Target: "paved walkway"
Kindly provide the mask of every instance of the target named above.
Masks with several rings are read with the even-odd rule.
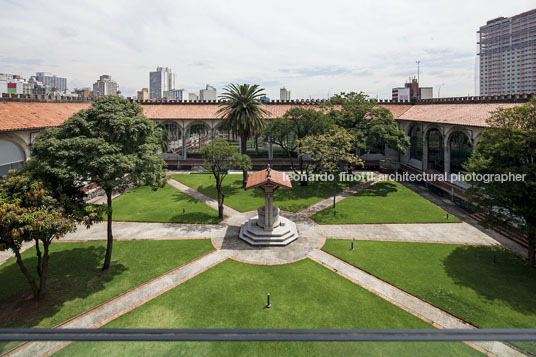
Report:
[[[177,189],[202,202],[212,208],[218,211],[218,202],[214,199],[202,193],[201,193],[190,187],[173,179],[169,178],[167,183]],[[240,214],[240,212],[224,204],[224,215],[229,216]]]
[[[314,250],[309,255],[309,257],[319,263],[333,270],[342,276],[360,286],[372,292],[382,298],[400,307],[414,315],[440,328],[457,329],[472,328],[476,327],[414,296],[407,293],[400,289],[369,274],[364,271],[344,262],[333,256],[320,250]],[[503,343],[499,342],[472,342],[477,346],[500,357],[524,356],[525,355]]]
[[[98,328],[139,306],[203,272],[213,266],[228,258],[226,252],[221,250],[217,250],[148,282],[135,288],[88,311],[60,325],[58,328]],[[23,344],[9,354],[11,356],[36,356],[49,355],[69,344],[61,341],[44,341],[42,342],[31,342]]]

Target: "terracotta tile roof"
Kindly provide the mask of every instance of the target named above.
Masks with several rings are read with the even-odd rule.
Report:
[[[26,129],[34,129],[48,127],[58,126],[75,113],[80,110],[89,108],[90,103],[42,103],[17,102],[0,102],[0,131],[6,131]]]
[[[381,104],[379,105],[390,110],[394,117],[396,119],[409,110],[412,106],[413,105],[407,104],[408,105],[403,104],[397,105],[399,104],[388,105],[390,104]]]
[[[78,111],[89,107],[90,103],[48,103],[26,102],[0,102],[0,131],[6,131],[43,128],[61,125],[66,120]],[[520,104],[504,104],[490,103],[488,104],[438,104],[416,105],[396,105],[382,104],[382,106],[390,110],[396,119],[438,123],[444,123],[475,126],[486,126],[485,120],[489,117],[489,112],[501,107],[512,107]],[[152,119],[218,119],[216,112],[220,106],[213,104],[152,104],[148,105],[142,105],[145,115]],[[312,108],[317,110],[321,110],[318,106],[312,105],[288,104],[276,104],[264,106],[270,113],[269,118],[281,117],[285,112],[294,107]]]
[[[487,127],[486,119],[490,117],[490,112],[500,108],[510,108],[521,104],[512,103],[487,103],[483,104],[440,104],[414,105],[404,113],[397,119],[424,122],[450,124],[483,127]]]
[[[148,118],[155,119],[218,119],[221,117],[216,114],[220,107],[214,104],[179,104],[175,105],[171,104],[151,104],[149,105],[142,105],[145,114]],[[268,118],[277,118],[282,116],[290,109],[296,107],[302,107],[308,109],[322,110],[318,106],[314,105],[284,104],[275,104],[273,105],[264,105],[263,108],[269,112]]]
[[[257,187],[264,186],[277,186],[282,187],[288,189],[292,189],[292,185],[290,179],[285,173],[270,169],[270,175],[268,178],[268,170],[266,169],[254,173],[249,175],[245,190]]]

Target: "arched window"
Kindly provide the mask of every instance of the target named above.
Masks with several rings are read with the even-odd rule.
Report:
[[[450,137],[449,143],[450,153],[450,160],[451,172],[455,173],[459,173],[463,170],[462,166],[465,162],[472,154],[472,146],[470,141],[467,135],[459,131],[455,131]]]
[[[9,170],[14,169],[20,168],[25,160],[25,155],[22,149],[18,145],[11,141],[3,139],[0,139],[0,176],[7,175]]]
[[[423,151],[423,147],[422,132],[420,127],[418,126],[413,126],[410,130],[410,159],[415,159],[421,161],[422,159]]]
[[[428,169],[437,171],[442,172],[444,171],[444,161],[443,140],[442,136],[438,129],[431,129],[428,133],[427,141],[429,146],[427,147],[428,153]]]
[[[169,136],[168,151],[174,153],[176,153],[182,151],[182,143],[181,138],[182,140],[181,130],[177,123],[165,123],[164,125],[166,128],[168,132]]]
[[[202,146],[207,142],[211,140],[209,129],[204,123],[198,123],[191,125],[188,131],[189,135],[186,136],[187,140],[186,145],[187,149],[187,153],[192,157],[201,157],[199,152]]]

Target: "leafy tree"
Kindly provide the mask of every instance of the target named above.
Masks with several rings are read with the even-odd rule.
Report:
[[[525,175],[522,181],[510,180],[503,182],[497,179],[487,183],[482,180],[471,180],[471,188],[467,191],[471,196],[471,200],[478,208],[487,213],[487,217],[483,224],[489,226],[505,224],[515,225],[527,233],[529,245],[528,250],[528,260],[530,265],[536,265],[535,251],[536,237],[536,98],[523,105],[510,108],[501,108],[494,112],[488,120],[489,127],[485,129],[482,133],[474,154],[465,165],[465,169],[470,173],[486,175],[504,174]]]
[[[222,183],[228,172],[232,168],[237,168],[245,170],[251,169],[251,159],[247,155],[238,153],[234,147],[230,146],[226,140],[222,139],[215,139],[206,144],[200,149],[205,161],[205,169],[212,173],[216,181],[216,186],[218,197],[218,208],[219,218],[223,219],[224,199],[224,194],[222,190]]]
[[[42,182],[33,180],[28,173],[12,173],[0,181],[0,250],[11,250],[15,255],[17,264],[31,287],[34,298],[38,300],[44,296],[47,290],[46,281],[49,258],[49,247],[53,240],[61,238],[67,233],[75,230],[75,221],[66,216],[60,204],[46,191]],[[38,282],[25,266],[21,256],[22,243],[35,241],[37,261],[37,276]]]
[[[265,137],[281,147],[287,154],[290,160],[292,170],[306,180],[300,180],[301,186],[306,186],[308,182],[306,179],[309,174],[313,173],[316,167],[309,161],[304,159],[304,155],[298,155],[298,166],[294,167],[293,153],[299,152],[300,139],[310,136],[321,135],[327,133],[334,125],[333,120],[321,111],[296,107],[287,111],[282,118],[277,118],[269,122],[264,132]]]
[[[367,148],[374,146],[386,145],[393,149],[403,153],[405,152],[410,143],[408,138],[403,131],[399,129],[391,112],[387,109],[378,105],[376,100],[371,99],[363,93],[357,93],[353,92],[347,93],[342,93],[334,96],[331,101],[332,105],[327,106],[332,108],[328,115],[332,117],[338,125],[348,130],[354,138],[354,145],[358,152],[367,151]],[[340,106],[338,109],[334,105]]]
[[[327,134],[316,136],[308,136],[300,140],[299,150],[299,154],[303,156],[307,155],[313,162],[317,162],[322,169],[326,172],[333,175],[333,187],[334,191],[333,198],[333,207],[335,207],[335,203],[337,185],[341,168],[345,165],[352,166],[363,165],[363,162],[354,154],[351,151],[353,147],[353,137],[344,129],[339,127],[333,129]]]
[[[169,133],[166,127],[161,123],[159,123],[155,125],[155,135],[157,138],[160,145],[161,151],[164,153],[168,152],[169,148],[169,144],[170,138]]]
[[[112,193],[123,192],[128,186],[143,183],[151,186],[155,189],[162,184],[165,177],[165,163],[158,153],[160,144],[154,130],[154,124],[142,114],[142,108],[137,104],[126,99],[115,96],[103,96],[93,101],[92,106],[75,114],[60,127],[45,130],[33,146],[33,159],[38,171],[61,181],[72,181],[74,187],[77,183],[96,184],[105,192],[107,199],[107,247],[103,270],[109,269],[113,245],[112,224]]]
[[[244,84],[240,85],[234,84],[229,84],[224,89],[223,94],[219,97],[224,101],[219,105],[221,106],[217,113],[223,118],[223,128],[230,130],[236,135],[240,137],[240,146],[242,154],[247,154],[247,140],[255,135],[264,128],[265,124],[264,117],[269,114],[262,106],[260,99],[264,94],[264,88],[260,88],[259,85],[254,85]],[[243,170],[243,187],[245,187],[247,180],[247,170]]]

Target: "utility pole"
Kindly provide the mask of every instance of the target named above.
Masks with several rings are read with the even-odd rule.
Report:
[[[420,84],[420,80],[419,82],[420,76],[420,62],[422,61],[418,60],[420,61],[416,61],[418,69],[417,82],[418,83]]]

